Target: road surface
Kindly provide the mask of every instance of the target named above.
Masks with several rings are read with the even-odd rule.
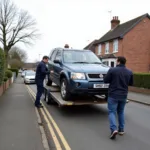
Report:
[[[115,141],[110,140],[109,137],[110,134],[108,121],[107,106],[106,104],[101,105],[89,106],[70,106],[63,108],[58,108],[58,106],[51,106],[45,105],[55,121],[63,134],[72,150],[150,150],[150,107],[140,104],[129,102],[126,107],[125,117],[126,119],[126,126],[125,130],[126,134],[123,136],[118,135]],[[36,85],[30,85],[31,89],[36,92]]]

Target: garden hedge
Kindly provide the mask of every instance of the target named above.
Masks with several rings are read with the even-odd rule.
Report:
[[[12,71],[10,70],[6,70],[5,73],[5,77],[11,78],[12,76]]]
[[[5,65],[4,54],[4,52],[0,47],[0,86],[3,82],[4,77],[4,73],[5,67],[4,69]]]
[[[8,77],[5,76],[3,80],[5,83],[8,79]]]
[[[134,86],[137,87],[145,88],[150,89],[150,73],[134,73]]]
[[[11,70],[12,72],[16,72],[16,78],[18,75],[19,70],[16,68],[10,68],[7,70]]]

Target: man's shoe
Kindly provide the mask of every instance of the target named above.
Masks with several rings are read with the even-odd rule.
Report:
[[[43,106],[41,102],[39,105],[42,106]]]
[[[112,132],[110,136],[110,139],[115,139],[117,134],[118,134],[118,131],[116,130]]]
[[[118,133],[119,135],[123,135],[125,133],[123,129],[119,129]]]

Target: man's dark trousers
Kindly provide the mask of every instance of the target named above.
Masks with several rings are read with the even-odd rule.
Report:
[[[37,106],[41,105],[40,104],[40,99],[43,93],[44,89],[43,85],[43,81],[37,81],[36,83],[37,87],[37,91],[35,104]]]

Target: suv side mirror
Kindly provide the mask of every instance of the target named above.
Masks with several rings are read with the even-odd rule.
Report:
[[[60,64],[61,62],[61,61],[57,59],[53,61],[55,62],[53,63],[56,63]]]

